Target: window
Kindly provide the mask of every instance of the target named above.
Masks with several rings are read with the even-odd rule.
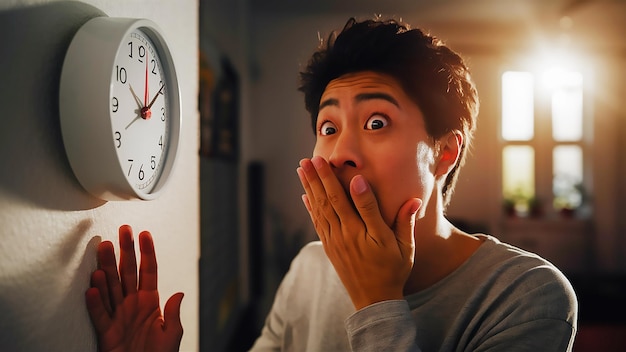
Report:
[[[502,101],[501,138],[503,142],[502,155],[502,189],[506,212],[519,216],[549,216],[554,213],[571,214],[583,206],[585,198],[583,173],[584,157],[584,140],[583,77],[580,72],[557,69],[551,69],[539,76],[530,72],[516,71],[507,71],[502,76]]]

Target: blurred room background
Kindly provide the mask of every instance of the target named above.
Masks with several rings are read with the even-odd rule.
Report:
[[[216,340],[226,350],[245,350],[258,334],[279,282],[301,245],[317,238],[300,200],[301,188],[295,172],[299,160],[310,155],[315,142],[301,94],[297,92],[297,74],[321,39],[341,28],[349,17],[366,18],[395,16],[440,38],[467,59],[480,94],[481,105],[474,145],[461,175],[448,215],[458,226],[472,232],[483,232],[546,257],[560,268],[573,283],[580,300],[580,331],[576,351],[620,350],[625,347],[626,305],[622,299],[626,291],[626,187],[622,181],[626,168],[626,115],[623,102],[626,95],[626,2],[618,0],[398,0],[294,1],[290,0],[236,1],[200,1],[200,40],[201,188],[201,347],[214,346]]]

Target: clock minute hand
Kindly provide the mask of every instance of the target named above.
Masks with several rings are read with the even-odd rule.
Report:
[[[151,101],[149,105],[146,106],[141,109],[141,117],[147,120],[151,117],[151,113],[150,109],[153,104],[154,104],[156,100],[163,90],[166,84],[162,84],[160,89],[159,90],[155,95]]]

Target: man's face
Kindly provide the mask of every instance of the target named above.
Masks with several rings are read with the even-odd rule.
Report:
[[[366,71],[341,76],[328,84],[321,98],[317,124],[317,137],[313,155],[322,157],[328,161],[345,190],[349,189],[350,180],[356,175],[363,175],[369,182],[377,198],[383,218],[388,225],[392,226],[399,208],[410,198],[421,198],[426,204],[434,186],[434,161],[433,142],[426,133],[423,116],[418,106],[409,98],[395,79],[387,75]]]

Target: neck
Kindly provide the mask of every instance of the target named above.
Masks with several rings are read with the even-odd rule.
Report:
[[[444,217],[441,195],[431,197],[423,214],[416,222],[415,229],[415,259],[413,268],[405,287],[405,294],[414,293],[429,287],[444,278],[458,268],[472,255],[482,242],[477,237],[469,235],[458,229]]]

